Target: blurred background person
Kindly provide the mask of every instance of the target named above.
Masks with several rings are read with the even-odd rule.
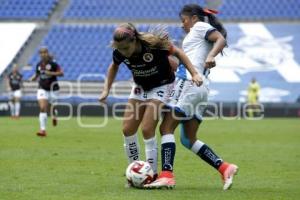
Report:
[[[9,92],[9,104],[11,115],[12,118],[16,118],[18,119],[20,115],[20,111],[21,107],[20,101],[22,94],[21,87],[22,89],[22,74],[19,72],[18,67],[16,64],[13,64],[12,72],[8,74],[7,79],[7,89]]]
[[[37,96],[37,98],[40,110],[39,118],[40,124],[40,131],[36,134],[39,136],[47,136],[46,132],[47,114],[49,107],[51,112],[53,126],[57,126],[57,121],[56,117],[57,113],[57,109],[51,108],[56,101],[58,96],[59,86],[57,79],[58,76],[63,76],[63,72],[60,66],[53,60],[53,56],[49,54],[48,47],[41,47],[39,51],[40,57],[41,59],[36,66],[36,71],[34,75],[30,79],[30,81],[35,81],[39,77]]]
[[[248,105],[247,110],[248,117],[252,117],[251,118],[255,116],[260,112],[259,105],[259,100],[260,86],[258,82],[257,82],[255,78],[252,78],[251,82],[249,84],[247,92],[247,101]]]

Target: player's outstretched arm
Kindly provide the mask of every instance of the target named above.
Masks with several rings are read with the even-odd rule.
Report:
[[[99,98],[99,101],[103,103],[105,103],[106,99],[109,94],[110,89],[115,78],[119,68],[119,65],[116,64],[112,62],[108,68],[107,77],[104,83],[104,87],[102,92]]]

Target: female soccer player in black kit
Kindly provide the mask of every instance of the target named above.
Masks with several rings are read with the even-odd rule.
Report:
[[[59,87],[57,80],[57,76],[63,76],[63,72],[61,68],[53,59],[49,53],[48,49],[46,47],[42,47],[39,51],[40,56],[41,60],[39,62],[36,66],[36,73],[29,80],[34,81],[39,78],[37,95],[37,99],[39,104],[40,110],[39,118],[40,124],[40,129],[37,135],[42,137],[47,135],[46,132],[47,114],[48,108],[51,108],[52,120],[53,125],[56,126],[57,122],[56,116],[58,112],[50,106],[57,100]]]
[[[21,90],[22,86],[22,75],[19,73],[18,68],[16,64],[14,64],[12,71],[7,77],[8,83],[8,90],[10,91],[9,104],[11,113],[11,117],[14,118],[18,119],[20,114],[21,104],[20,106],[20,101],[22,94]]]
[[[173,83],[175,79],[174,73],[169,61],[169,55],[175,55],[186,67],[192,76],[192,80],[199,86],[202,82],[201,78],[183,51],[171,44],[167,34],[157,33],[144,33],[138,32],[136,28],[130,23],[125,23],[116,28],[113,36],[112,47],[114,48],[113,55],[113,61],[108,68],[108,72],[103,91],[99,100],[103,103],[109,94],[110,89],[118,71],[119,66],[123,61],[131,71],[134,82],[127,106],[124,113],[123,123],[124,147],[129,163],[140,159],[139,154],[139,149],[137,133],[138,128],[141,124],[141,129],[143,134],[145,145],[146,159],[150,164],[154,172],[157,173],[157,144],[155,134],[155,130],[160,117],[161,109],[168,99],[170,91],[173,89]]]

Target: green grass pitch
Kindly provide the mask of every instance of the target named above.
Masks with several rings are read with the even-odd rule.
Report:
[[[237,164],[240,168],[239,174],[234,180],[233,188],[229,191],[223,192],[219,174],[205,163],[182,146],[179,141],[178,133],[176,133],[177,149],[175,160],[175,172],[177,184],[174,190],[148,190],[128,189],[124,188],[125,180],[124,173],[127,163],[123,149],[123,138],[121,132],[121,121],[109,119],[107,126],[102,128],[79,128],[76,118],[62,122],[55,128],[48,123],[48,138],[39,138],[35,134],[38,129],[38,118],[24,117],[19,120],[1,117],[0,122],[0,200],[15,200],[19,199],[30,200],[116,200],[120,199],[157,200],[187,200],[198,199],[207,200],[211,199],[215,200],[256,199],[254,200],[300,199],[300,119],[266,119],[258,121],[242,120],[206,120],[201,126],[198,135],[202,140],[208,144],[224,159]],[[84,124],[101,122],[102,118],[84,118]],[[143,154],[143,143],[141,139],[141,149]]]

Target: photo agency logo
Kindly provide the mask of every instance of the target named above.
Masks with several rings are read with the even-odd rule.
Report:
[[[140,120],[143,116],[143,112],[141,112],[146,106],[154,112],[152,116],[154,120],[161,120],[165,113],[170,112],[173,118],[179,121],[189,120],[194,118],[206,120],[213,120],[217,119],[230,120],[244,119],[249,120],[258,120],[264,118],[264,108],[263,104],[257,104],[253,105],[245,103],[234,103],[229,106],[225,103],[207,102],[201,102],[194,104],[187,102],[176,105],[166,107],[162,104],[157,104],[149,102],[141,102],[134,104],[128,104],[126,100],[130,93],[132,85],[131,81],[117,82],[111,87],[110,97],[114,99],[114,103],[111,102],[105,103],[97,101],[103,89],[103,82],[95,85],[95,81],[90,83],[86,80],[105,80],[106,76],[102,74],[81,74],[78,78],[76,84],[69,82],[61,82],[60,85],[64,90],[64,94],[55,96],[58,101],[53,101],[53,105],[68,110],[68,114],[58,117],[58,120],[69,120],[73,117],[76,116],[78,126],[84,128],[101,128],[108,125],[109,118],[121,121],[124,120]],[[90,115],[94,116],[92,120],[88,120]],[[127,110],[127,113],[124,117],[125,110]],[[90,92],[94,89],[94,93]],[[79,102],[75,102],[77,98]]]

